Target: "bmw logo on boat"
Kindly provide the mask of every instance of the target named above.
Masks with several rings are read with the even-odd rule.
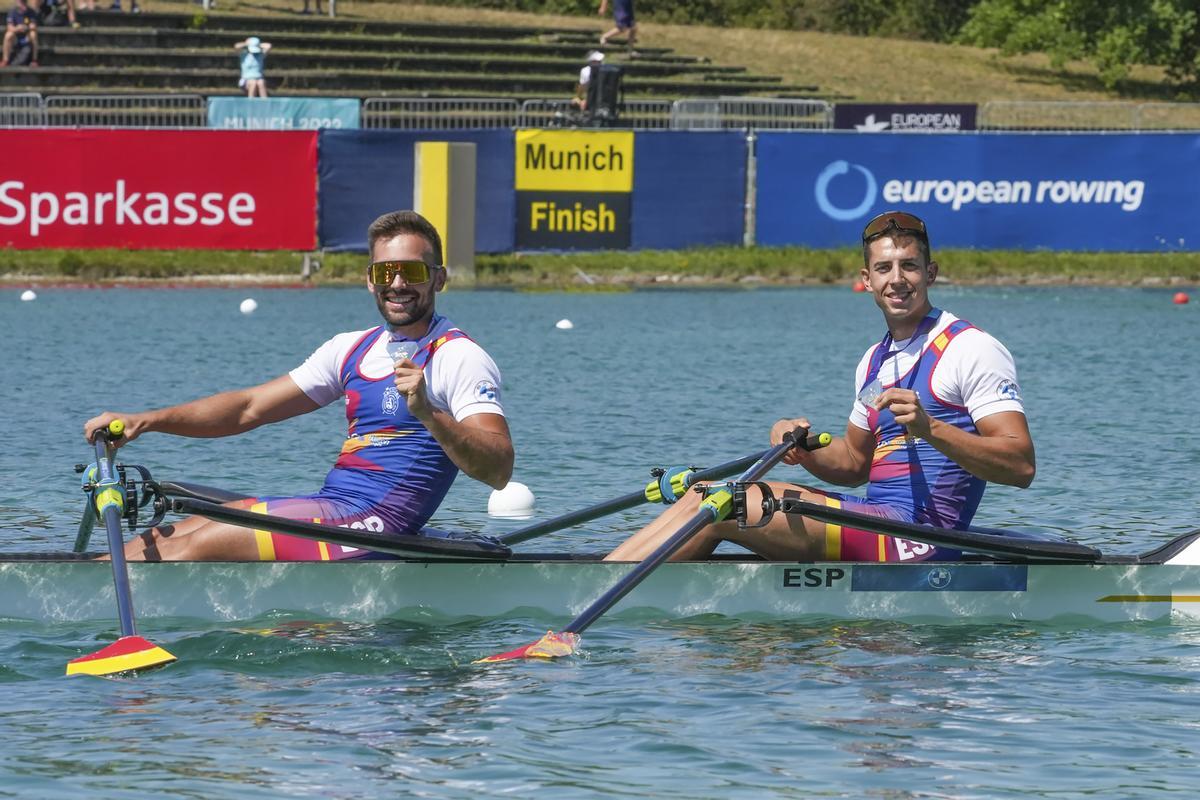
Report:
[[[927,577],[927,581],[930,586],[935,589],[941,589],[945,588],[950,584],[952,577],[952,573],[948,568],[942,567],[937,567],[930,570]]]

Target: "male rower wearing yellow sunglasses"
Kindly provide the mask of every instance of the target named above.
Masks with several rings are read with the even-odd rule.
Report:
[[[192,437],[228,436],[309,412],[345,397],[348,436],[320,491],[306,496],[253,498],[231,504],[289,518],[391,534],[416,534],[434,512],[460,471],[497,489],[506,485],[513,469],[514,451],[500,399],[501,374],[485,351],[435,309],[435,296],[446,280],[440,235],[426,219],[408,210],[379,216],[368,229],[370,262],[366,278],[385,325],[337,335],[318,348],[300,367],[265,384],[212,396],[173,407],[138,413],[103,413],[84,424],[89,441],[114,418],[125,420],[124,445],[150,430]],[[130,541],[125,550],[129,560],[333,560],[375,557],[368,551],[192,517],[173,525],[162,525]]]
[[[891,519],[946,528],[965,529],[972,520],[988,481],[1027,488],[1035,474],[1035,458],[1011,355],[996,339],[965,321],[932,306],[927,292],[938,276],[925,223],[912,214],[892,210],[873,218],[864,229],[862,279],[882,312],[887,330],[881,341],[867,350],[857,368],[854,401],[845,434],[823,450],[792,450],[783,462],[800,465],[818,479],[841,486],[868,484],[866,497],[782,483],[770,484],[774,494]],[[959,551],[779,513],[763,527],[739,530],[733,521],[707,527],[674,554],[678,560],[706,558],[722,540],[734,541],[769,559],[812,561],[910,561],[958,559]],[[699,494],[693,491],[608,555],[611,560],[641,560],[668,538],[697,510]],[[772,445],[782,443],[784,433],[810,423],[803,417],[777,421],[769,434]],[[753,487],[748,492],[748,507],[759,507],[760,493]]]

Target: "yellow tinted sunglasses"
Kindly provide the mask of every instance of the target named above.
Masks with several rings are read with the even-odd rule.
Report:
[[[391,284],[397,275],[401,276],[407,285],[417,285],[429,281],[432,270],[439,267],[431,267],[421,260],[391,260],[375,262],[368,265],[368,273],[371,283],[377,286],[386,286]]]

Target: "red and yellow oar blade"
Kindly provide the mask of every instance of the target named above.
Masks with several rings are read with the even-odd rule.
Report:
[[[472,663],[491,663],[531,658],[552,659],[573,655],[580,640],[579,634],[570,632],[558,633],[549,630],[544,636],[535,642],[507,652],[490,656],[477,660]]]
[[[176,660],[175,655],[137,635],[121,637],[113,643],[94,653],[77,658],[67,663],[66,674],[84,674],[104,676],[141,670],[166,664]]]

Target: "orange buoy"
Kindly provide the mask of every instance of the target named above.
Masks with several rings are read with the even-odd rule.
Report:
[[[1186,292],[1180,291],[1175,294],[1173,298],[1173,302],[1178,305],[1187,304],[1190,300],[1189,296]]]
[[[865,292],[867,289],[864,283],[860,280],[855,282],[852,287],[852,290],[857,293]]]

